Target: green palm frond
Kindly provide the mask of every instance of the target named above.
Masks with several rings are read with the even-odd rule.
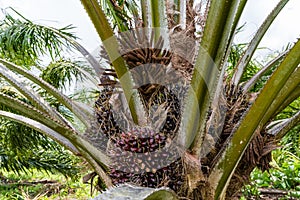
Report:
[[[51,145],[56,146],[54,150],[49,148],[30,146],[30,148],[23,149],[8,148],[6,145],[7,141],[1,140],[0,145],[0,171],[12,171],[16,173],[24,172],[27,173],[34,169],[42,170],[47,172],[54,173],[58,172],[68,177],[73,177],[78,175],[79,171],[78,163],[80,161],[74,157],[67,151],[63,150],[63,148],[57,144],[52,141],[47,140],[44,142],[50,143],[54,143]]]
[[[74,159],[70,153],[64,150],[62,146],[59,145],[51,139],[43,134],[29,127],[6,119],[1,117],[0,120],[0,161],[0,170],[13,171],[17,173],[31,171],[29,170],[35,169],[44,170],[48,172],[59,172],[70,177],[74,176],[79,172]],[[2,93],[26,102],[27,100],[14,91],[8,90],[2,88]],[[16,109],[0,104],[1,110],[3,110],[18,113]]]
[[[75,111],[75,115],[87,126],[89,126],[88,120],[91,115],[92,117],[92,113],[87,109],[78,104],[76,104],[69,99],[63,94],[61,93],[51,85],[43,80],[28,72],[24,70],[20,67],[10,62],[5,61],[7,60],[0,59],[1,64],[2,63],[8,68],[13,71],[23,75],[23,76],[27,78],[34,83],[38,85],[45,90],[59,101],[71,111]],[[6,76],[6,80],[19,85],[18,88],[20,92],[21,90],[25,96],[25,93],[27,97],[33,97],[29,99],[36,103],[38,109],[44,108],[50,111],[50,114],[52,111],[52,116],[56,115],[56,118],[62,121],[63,123],[68,124],[65,120],[61,118],[57,112],[49,107],[46,103],[42,103],[43,99],[37,97],[32,94],[35,92],[28,88],[26,89],[22,84],[18,84],[21,81],[14,79],[15,80],[10,80],[8,76]],[[8,71],[2,70],[1,74],[7,74]],[[6,67],[0,65],[4,70],[5,68]],[[53,115],[53,111],[55,114]]]
[[[263,86],[268,78],[276,68],[281,61],[288,52],[288,50],[286,50],[278,55],[278,56],[269,62],[262,68],[257,73],[253,74],[252,73],[251,79],[246,82],[243,86],[244,93],[245,92],[247,92],[251,89],[256,92],[260,90]],[[249,68],[248,66],[246,70]],[[251,64],[251,63],[252,62],[248,63]]]
[[[280,99],[285,97],[283,96],[277,97],[277,95],[287,82],[290,76],[296,69],[300,62],[300,57],[297,56],[300,50],[300,41],[298,41],[291,50],[267,82],[257,98],[251,108],[245,116],[241,121],[234,134],[230,143],[226,149],[224,153],[225,156],[220,159],[214,168],[213,176],[219,173],[223,176],[216,175],[221,178],[218,180],[213,180],[213,182],[219,182],[215,184],[217,186],[216,190],[219,195],[225,195],[225,190],[224,186],[228,184],[229,179],[232,175],[234,171],[233,169],[237,167],[237,164],[241,158],[247,146],[253,137],[254,133],[261,130],[265,123],[271,118],[271,114],[277,110],[277,107],[271,107],[272,102],[277,98]],[[298,84],[300,79],[291,79]],[[219,168],[223,168],[224,171],[220,172]],[[230,157],[231,162],[226,161]],[[238,151],[240,154],[235,153]]]
[[[87,77],[81,72],[85,72],[92,71],[86,67],[83,62],[77,61],[73,61],[64,59],[60,59],[50,63],[46,68],[42,71],[41,78],[49,83],[56,88],[66,90],[67,83],[69,87],[70,86],[71,86],[73,80],[79,81],[83,81],[83,79]]]
[[[226,70],[228,78],[227,76],[227,78],[229,81],[232,77],[234,72],[234,68],[237,64],[239,60],[240,57],[242,56],[247,44],[234,44],[231,46],[231,50],[228,59],[228,66]],[[246,82],[258,72],[262,65],[258,61],[254,60],[251,60],[246,68],[246,69],[241,78],[241,82]]]
[[[108,55],[110,59],[118,77],[130,109],[131,114],[133,119],[135,123],[140,124],[142,123],[141,120],[145,119],[145,112],[143,108],[142,104],[137,92],[134,88],[134,84],[133,80],[124,60],[120,54],[119,49],[120,51],[120,46],[109,23],[106,18],[101,6],[98,1],[94,0],[80,0],[91,19],[99,36],[104,43],[103,44]]]
[[[50,55],[53,59],[60,56],[60,52],[65,48],[70,49],[70,44],[65,39],[54,33],[46,27],[42,25],[35,24],[29,20],[24,17],[16,11],[14,9],[10,8],[12,11],[20,17],[20,19],[17,19],[7,12],[4,19],[0,23],[0,28],[1,32],[0,37],[0,41],[1,45],[0,50],[0,57],[5,58],[18,64],[29,67],[36,64],[39,60],[41,55]],[[57,30],[59,33],[68,37],[76,39],[76,37],[70,31],[74,29],[74,27],[70,25],[65,27],[64,27]]]
[[[99,3],[103,9],[103,10],[105,14],[111,22],[112,26],[115,31],[116,29],[121,32],[129,30],[129,29],[134,27],[140,23],[139,13],[137,3],[133,0],[100,0]]]
[[[260,26],[255,35],[249,44],[247,49],[243,54],[243,55],[240,59],[238,64],[236,67],[234,76],[233,81],[236,86],[238,85],[238,84],[241,80],[241,78],[244,73],[245,69],[252,58],[252,57],[260,42],[266,32],[269,28],[273,21],[280,12],[288,2],[290,0],[281,0],[272,11],[265,20],[261,26]]]

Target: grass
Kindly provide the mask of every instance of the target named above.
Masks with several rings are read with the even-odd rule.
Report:
[[[62,175],[58,174],[47,174],[46,172],[42,171],[33,170],[32,172],[28,173],[14,174],[16,173],[0,172],[0,200],[32,200],[30,199],[39,200],[53,199],[57,200],[70,199],[74,199],[78,200],[91,198],[91,189],[90,185],[82,183],[82,177],[78,177],[75,179],[67,178]],[[92,198],[98,194],[94,192]]]

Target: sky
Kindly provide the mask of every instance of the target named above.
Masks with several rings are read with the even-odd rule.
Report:
[[[100,40],[89,18],[79,0],[0,0],[0,6],[1,10],[11,6],[27,18],[38,23],[52,26],[57,28],[72,24],[77,27],[74,31],[81,40],[80,43],[92,53],[100,44]],[[280,50],[289,42],[295,42],[300,35],[300,27],[298,21],[300,18],[300,0],[290,0],[286,6],[281,12],[270,28],[265,37],[261,42],[260,46],[268,49],[264,50],[264,54],[273,51]],[[241,34],[240,32],[235,42],[239,43],[242,42],[249,41],[264,19],[276,4],[280,0],[248,0],[245,10],[245,12],[242,16],[240,24],[247,23]],[[0,12],[0,18],[4,18],[2,12]]]

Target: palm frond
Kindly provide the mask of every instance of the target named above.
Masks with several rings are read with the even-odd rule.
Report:
[[[232,78],[234,74],[235,68],[235,66],[238,64],[239,60],[242,56],[248,44],[233,44],[231,47],[230,53],[228,59],[228,65],[226,71],[227,80],[233,79]],[[247,67],[241,78],[241,82],[245,82],[247,81],[255,75],[257,74],[257,73],[260,69],[262,64],[257,61],[254,59],[247,64]]]
[[[79,172],[79,168],[76,162],[78,162],[70,153],[60,148],[55,150],[48,149],[42,148],[36,148],[32,146],[28,149],[23,149],[17,151],[12,148],[0,148],[0,170],[2,171],[6,170],[7,171],[12,171],[16,173],[24,172],[27,173],[34,169],[41,170],[52,173],[56,173],[58,172],[68,177],[73,177],[77,176]],[[7,143],[2,141],[1,144],[5,144]]]
[[[240,4],[236,1],[230,2],[226,1],[218,2],[211,2],[211,3],[207,19],[207,23],[202,37],[198,54],[195,63],[195,67],[190,89],[186,99],[186,107],[183,114],[183,120],[181,126],[182,127],[181,134],[185,134],[179,139],[185,142],[182,146],[189,147],[192,149],[199,149],[204,139],[204,133],[205,121],[210,103],[218,87],[220,74],[225,72],[224,71],[222,64],[226,56],[226,50],[224,53],[224,49],[231,44],[230,38],[230,34],[235,31],[235,27],[231,27],[231,22],[240,17],[236,11],[243,8],[237,9]],[[193,153],[199,154],[198,150]],[[214,40],[210,39],[214,37]]]
[[[290,130],[294,127],[300,123],[300,111],[297,112],[297,113],[290,118],[276,125],[269,130],[269,133],[276,136],[277,139],[280,139],[285,136],[288,132]]]
[[[290,76],[300,63],[300,57],[298,56],[300,51],[300,41],[298,41],[275,71],[266,84],[253,104],[238,126],[233,135],[229,144],[223,154],[224,155],[218,162],[214,168],[211,177],[220,177],[217,179],[211,180],[213,185],[216,187],[216,194],[218,198],[223,195],[225,195],[226,187],[237,165],[247,146],[251,140],[253,136],[256,131],[260,131],[264,125],[262,121],[264,117],[270,119],[270,117],[266,117],[266,112],[270,107],[274,99],[279,98],[284,98],[277,96],[279,92],[284,86],[288,80]],[[296,84],[299,84],[299,78]],[[229,159],[232,162],[228,162]]]
[[[148,6],[149,2],[146,0],[141,0],[140,2],[141,12],[143,27],[149,27],[150,22],[149,21],[150,17],[149,16],[149,4]]]
[[[299,87],[300,79],[300,67],[297,67],[293,73],[290,76],[284,86],[285,87],[282,87],[277,96],[272,102],[271,106],[270,107],[266,112],[264,115],[264,117],[262,120],[263,123],[265,123],[270,119],[272,119],[286,107],[283,107],[285,100],[288,99],[289,99],[290,103],[299,97],[293,95],[293,93],[297,91],[296,89]],[[294,96],[294,100],[290,98]]]
[[[137,91],[133,89],[134,85],[133,81],[127,67],[122,57],[119,52],[120,48],[116,38],[115,38],[112,30],[103,12],[101,7],[97,1],[93,0],[81,0],[81,1],[95,26],[96,30],[100,37],[103,42],[106,51],[110,59],[119,79],[124,93],[129,106],[132,117],[135,123],[140,124],[143,122],[139,121],[145,119],[145,112],[140,99],[139,98]]]
[[[34,105],[39,109],[44,112],[52,113],[51,114],[51,115],[57,117],[55,118],[62,120],[64,123],[65,121],[62,117],[61,119],[61,115],[48,105],[40,96],[30,89],[28,88],[24,85],[24,81],[22,81],[17,77],[3,65],[0,65],[0,75],[3,77],[13,86],[23,95]]]
[[[258,72],[251,76],[251,79],[246,82],[243,87],[243,91],[246,92],[247,92],[257,83],[259,79],[261,79],[264,74],[268,71],[275,68],[282,60],[288,51],[284,51],[275,58],[269,62]],[[242,78],[242,82],[246,81],[245,79],[243,80]]]
[[[54,87],[43,80],[37,77],[17,66],[12,63],[5,61],[7,60],[0,59],[1,64],[2,63],[8,68],[13,71],[18,73],[27,78],[33,82],[37,84],[42,88],[46,90],[49,94],[53,95],[56,98],[65,106],[70,110],[89,128],[89,124],[87,120],[93,115],[89,112],[91,111],[79,105],[80,104],[76,104],[69,99],[64,95],[55,89]]]
[[[154,41],[157,42],[162,35],[164,30],[160,27],[167,27],[167,19],[165,2],[157,0],[153,0],[149,2],[151,3],[150,4],[152,20],[151,26],[154,30]],[[165,40],[169,38],[164,37]],[[168,44],[168,41],[164,41],[167,42]]]
[[[60,52],[65,48],[70,50],[70,44],[66,40],[45,27],[41,25],[35,24],[21,15],[17,11],[12,8],[10,8],[16,15],[22,19],[17,19],[7,12],[5,14],[5,18],[1,21],[0,26],[1,33],[0,36],[0,41],[1,45],[0,50],[0,57],[8,59],[11,61],[13,61],[19,65],[29,67],[36,64],[39,60],[40,56],[49,54],[53,59],[60,56]],[[71,38],[76,39],[76,36],[69,31],[75,29],[70,25],[56,30],[61,34]]]
[[[66,90],[67,83],[69,87],[70,86],[73,80],[79,81],[83,81],[84,77],[85,79],[85,74],[83,74],[83,72],[87,72],[90,70],[88,68],[84,66],[82,62],[63,59],[60,59],[53,62],[52,62],[42,71],[41,78],[52,85],[53,86],[58,89],[62,89]]]
[[[63,147],[48,137],[33,129],[25,125],[20,124],[13,121],[8,120],[0,116],[0,123],[1,121],[0,130],[0,170],[12,171],[16,173],[32,171],[30,170],[34,169],[43,170],[50,173],[59,172],[70,177],[76,176],[80,169],[76,165],[75,159],[70,155],[69,151],[65,151]],[[2,104],[1,110],[9,110],[11,109],[3,108]]]
[[[256,49],[264,35],[269,28],[273,21],[280,12],[284,7],[289,0],[281,0],[273,10],[268,16],[258,30],[253,38],[249,44],[247,49],[239,61],[238,66],[237,64],[236,69],[233,80],[234,85],[236,86],[238,85],[243,74],[245,68],[250,61]]]
[[[115,0],[100,0],[99,3],[99,4],[103,9],[105,15],[108,16],[111,21],[112,26],[113,24],[113,29],[117,29],[121,32],[129,30],[129,29],[131,25],[129,21],[130,21],[130,18],[125,10],[126,5],[125,1]]]

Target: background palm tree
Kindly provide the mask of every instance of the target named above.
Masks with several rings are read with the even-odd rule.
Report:
[[[75,78],[83,78],[82,73],[78,70],[79,66],[85,68],[83,62],[67,60],[63,58],[61,53],[63,49],[68,49],[68,43],[62,40],[52,32],[37,26],[30,21],[26,19],[12,8],[11,11],[22,19],[15,19],[8,11],[0,26],[1,32],[0,41],[1,39],[0,57],[20,65],[27,70],[31,70],[58,89],[65,90],[66,84],[71,82]],[[77,165],[78,159],[56,142],[37,131],[28,127],[7,119],[1,117],[1,161],[0,168],[5,170],[19,173],[34,169],[44,170],[48,172],[60,172],[66,176],[73,177],[79,173],[79,168]],[[23,79],[19,76],[14,76],[18,79],[20,78],[23,83],[31,86],[35,92],[42,96],[45,100],[61,114],[67,118],[70,122],[74,121],[72,113],[67,111],[63,106],[52,97],[35,85]],[[21,94],[13,85],[1,78],[0,83],[1,94],[17,99],[24,103],[31,104],[26,97]],[[40,58],[49,54],[53,61],[47,66],[43,66],[43,62]],[[60,32],[72,37],[77,38],[69,32],[73,28],[69,26],[61,29]],[[13,108],[1,104],[1,110],[20,113]]]
[[[276,143],[292,128],[299,123],[299,110],[288,119],[276,121],[277,114],[299,97],[299,58],[300,43],[296,42],[293,46],[268,63],[255,73],[249,74],[247,68],[260,41],[271,24],[288,0],[281,0],[260,27],[236,63],[227,68],[235,47],[232,43],[240,16],[247,1],[241,0],[208,1],[200,17],[205,26],[200,29],[199,38],[195,34],[197,27],[191,1],[164,2],[160,1],[105,1],[81,0],[83,5],[91,19],[103,43],[104,49],[101,53],[102,57],[106,57],[111,68],[104,68],[79,44],[71,37],[53,28],[43,27],[59,36],[81,52],[89,60],[100,80],[101,90],[93,112],[87,107],[69,100],[67,97],[44,81],[36,77],[9,61],[1,59],[1,75],[22,93],[30,103],[25,103],[1,93],[1,104],[16,109],[19,113],[0,111],[1,116],[27,125],[51,137],[69,149],[76,155],[80,155],[87,160],[107,187],[124,182],[133,182],[142,186],[155,187],[168,186],[179,196],[194,199],[231,199],[241,187],[243,183],[249,179],[250,172],[256,167],[266,170],[270,167],[271,151],[278,147]],[[33,82],[53,96],[75,116],[85,128],[85,132],[74,126],[63,116],[36,97],[31,90],[26,90],[7,74],[8,69],[23,76]],[[112,101],[115,94],[124,94],[123,103],[127,101],[128,111],[116,113],[113,109],[118,101]],[[186,43],[191,60],[184,58],[176,53],[178,38]],[[174,192],[157,190],[157,192],[144,188],[144,191],[158,196],[171,195],[176,199]],[[163,76],[172,83],[167,86],[142,81],[162,79]],[[253,86],[267,73],[269,73],[268,80],[260,87],[253,90]],[[127,31],[133,28],[141,28],[122,34],[117,38],[115,33]],[[160,27],[170,30],[164,36],[164,29],[146,29],[150,27]],[[143,70],[150,73],[144,75],[138,70],[140,65],[144,65]],[[136,190],[137,188],[125,186],[125,190]],[[184,99],[180,100],[176,94],[184,94]],[[122,192],[121,188],[113,190],[115,193]],[[139,155],[145,155],[147,160],[141,159]],[[170,163],[160,163],[171,158]],[[158,123],[165,118],[166,124]],[[181,77],[173,81],[170,77]],[[132,118],[134,124],[126,118]],[[148,156],[149,152],[153,152],[152,156]],[[125,124],[120,126],[117,122]]]

